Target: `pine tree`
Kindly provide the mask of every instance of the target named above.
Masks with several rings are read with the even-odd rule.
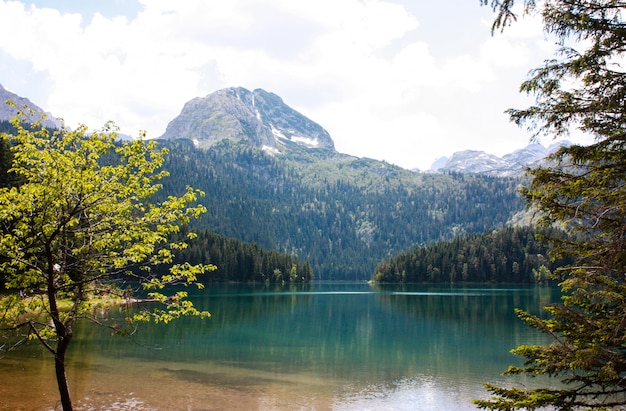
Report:
[[[527,125],[538,134],[563,136],[575,128],[595,137],[595,143],[588,146],[576,145],[562,149],[550,158],[550,164],[530,171],[531,184],[522,191],[528,203],[538,211],[540,226],[564,226],[572,234],[566,239],[553,239],[556,257],[571,256],[576,262],[557,272],[565,295],[560,303],[547,307],[551,318],[543,319],[519,311],[520,317],[530,325],[553,337],[549,345],[521,346],[512,352],[526,358],[523,367],[509,367],[507,374],[548,375],[562,383],[535,389],[488,386],[493,395],[490,400],[475,402],[480,408],[496,410],[535,409],[548,406],[558,410],[594,410],[623,409],[626,403],[626,231],[626,73],[620,64],[626,48],[626,25],[623,20],[626,5],[625,1],[566,1],[548,0],[544,2],[524,0],[524,13],[541,15],[545,31],[557,38],[561,47],[557,57],[533,71],[529,79],[522,84],[521,91],[536,95],[536,104],[526,109],[508,111],[513,121],[521,125]],[[493,29],[502,29],[517,18],[512,12],[514,0],[496,1],[490,3],[498,13]]]

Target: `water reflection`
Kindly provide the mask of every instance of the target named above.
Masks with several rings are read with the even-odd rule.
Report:
[[[209,321],[188,318],[169,324],[144,326],[134,339],[113,338],[107,330],[87,324],[79,326],[71,354],[70,376],[74,394],[94,410],[114,403],[122,409],[202,409],[204,402],[223,403],[223,409],[249,409],[280,410],[284,409],[339,410],[389,409],[460,410],[473,409],[469,401],[482,393],[482,381],[500,381],[499,375],[515,358],[508,351],[519,344],[544,341],[536,331],[526,327],[515,317],[513,309],[517,307],[539,314],[542,304],[558,299],[557,290],[548,288],[428,287],[421,286],[383,287],[342,283],[338,284],[314,284],[282,289],[259,286],[214,286],[192,297],[196,305],[213,313]],[[9,398],[9,408],[38,409],[53,408],[55,395],[53,373],[49,360],[37,345],[0,359],[0,379],[20,382],[0,389],[0,398]],[[27,386],[38,381],[44,398],[29,399]],[[123,318],[128,312],[109,312],[111,322]],[[2,390],[11,390],[11,397],[4,396]],[[134,408],[123,408],[127,399]]]

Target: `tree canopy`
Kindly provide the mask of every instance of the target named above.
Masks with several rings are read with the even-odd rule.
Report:
[[[186,246],[185,241],[170,242],[169,237],[185,224],[205,211],[202,205],[194,204],[202,193],[189,188],[179,197],[171,196],[158,203],[150,200],[161,188],[160,180],[168,175],[160,169],[167,151],[157,151],[155,142],[147,142],[142,138],[129,142],[117,143],[115,125],[107,124],[100,131],[90,132],[83,125],[72,131],[66,128],[53,131],[42,128],[39,122],[28,125],[26,115],[13,119],[14,133],[2,135],[10,143],[13,155],[12,172],[23,178],[18,186],[0,188],[0,271],[4,273],[6,289],[11,293],[0,301],[0,330],[13,331],[11,343],[27,338],[39,340],[54,356],[62,407],[65,411],[73,409],[65,372],[65,358],[75,322],[83,317],[99,323],[91,308],[94,298],[112,292],[111,281],[123,279],[142,285],[149,298],[159,302],[153,310],[145,309],[125,321],[126,328],[111,327],[118,333],[128,332],[137,321],[167,322],[183,315],[208,317],[210,313],[197,310],[187,298],[187,292],[180,288],[172,294],[166,294],[165,286],[170,284],[187,285],[197,284],[197,276],[215,267],[205,264],[173,263],[174,253]],[[7,348],[11,346],[7,341],[2,347]]]
[[[538,231],[530,227],[507,227],[499,230],[457,237],[449,241],[442,241],[426,246],[418,246],[413,249],[383,261],[378,264],[371,280],[384,283],[416,282],[426,282],[431,283],[446,282],[453,283],[457,282],[526,283],[545,282],[550,278],[543,278],[540,273],[547,273],[564,264],[563,261],[550,261],[548,257],[548,247],[541,241],[536,238]],[[550,230],[551,235],[558,236],[554,231]]]
[[[480,408],[496,410],[533,409],[548,406],[558,410],[617,409],[626,405],[626,158],[626,72],[623,65],[626,48],[626,25],[623,19],[626,6],[624,1],[549,0],[544,2],[524,0],[522,13],[541,16],[546,33],[556,38],[560,47],[557,56],[531,72],[529,79],[522,84],[520,91],[536,95],[536,103],[527,109],[512,109],[507,112],[517,124],[527,126],[537,135],[562,136],[576,130],[593,136],[596,142],[587,146],[575,145],[563,148],[549,158],[550,164],[530,171],[531,183],[522,191],[529,205],[537,211],[538,223],[544,227],[557,225],[570,231],[571,235],[562,239],[550,239],[554,244],[554,257],[572,257],[574,263],[557,271],[564,294],[562,302],[548,307],[551,317],[544,320],[519,311],[519,316],[530,325],[553,337],[552,343],[544,346],[520,346],[512,352],[525,357],[524,366],[508,368],[508,374],[546,375],[558,379],[560,383],[535,389],[488,386],[493,395],[490,400],[476,401]],[[504,29],[516,19],[513,0],[482,0],[482,4],[490,4],[498,14],[493,29]]]
[[[173,262],[210,263],[217,267],[206,279],[213,282],[254,282],[279,284],[284,283],[305,283],[314,280],[314,274],[309,262],[300,262],[296,257],[273,250],[267,250],[261,247],[256,243],[246,243],[233,238],[224,237],[206,229],[197,229],[195,239],[188,241],[187,249],[178,251]],[[174,238],[185,236],[187,230],[181,230]]]

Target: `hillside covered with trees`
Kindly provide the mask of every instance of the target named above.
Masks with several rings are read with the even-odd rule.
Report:
[[[478,233],[502,227],[523,207],[516,190],[520,180],[458,174],[418,174],[378,161],[341,156],[329,159],[327,153],[319,152],[317,157],[309,153],[287,159],[273,157],[252,146],[225,141],[207,150],[196,149],[189,140],[160,141],[160,146],[170,149],[163,166],[171,175],[161,181],[165,187],[158,196],[180,195],[188,185],[200,189],[207,194],[201,201],[209,210],[191,227],[202,234],[183,253],[187,261],[217,264],[218,270],[210,275],[210,281],[299,281],[308,281],[314,278],[344,280],[367,279],[377,263],[411,247],[450,239],[469,233]],[[12,158],[5,140],[0,148],[1,185],[16,184],[15,176],[7,173]],[[4,132],[11,132],[11,125],[6,121],[2,125]],[[298,274],[294,277],[292,266]]]
[[[197,149],[189,139],[159,141],[159,147],[169,149],[163,168],[171,175],[161,181],[163,188],[155,200],[163,200],[169,195],[181,195],[189,185],[207,193],[200,201],[208,210],[190,228],[205,235],[205,249],[199,250],[200,239],[184,258],[218,265],[218,270],[210,278],[228,281],[272,281],[289,278],[292,264],[298,266],[298,280],[315,278],[326,280],[367,280],[377,263],[413,247],[426,245],[468,234],[479,233],[504,227],[524,206],[516,190],[520,183],[520,179],[457,174],[433,174],[415,173],[384,162],[358,158],[322,150],[293,151],[290,156],[273,156],[248,144],[224,140],[208,149]],[[14,177],[7,173],[10,161],[8,147],[4,141],[0,151],[1,184],[16,184]],[[281,254],[279,266],[269,267],[267,260],[277,261],[277,256],[265,257],[266,250]],[[257,255],[253,264],[244,263],[243,254]],[[10,123],[5,122],[1,125],[6,133],[11,131]],[[226,238],[236,239],[245,243],[236,245]],[[303,268],[302,261],[310,261],[310,266]],[[216,241],[229,244],[216,245]]]
[[[265,250],[255,243],[245,243],[235,239],[224,237],[207,230],[200,230],[195,238],[187,241],[188,245],[186,249],[178,251],[174,263],[181,263],[187,261],[191,263],[203,263],[216,265],[216,269],[202,278],[202,282],[248,282],[279,283],[300,283],[312,281],[315,277],[309,262],[302,263],[295,257],[272,250]],[[185,235],[180,235],[181,240]]]
[[[552,262],[548,255],[549,247],[536,238],[537,230],[529,227],[508,227],[500,230],[478,234],[457,237],[449,241],[443,241],[427,246],[420,246],[379,263],[372,277],[372,281],[394,283],[405,282],[409,283],[424,282],[492,282],[529,283],[549,280],[549,272],[563,265],[564,261]],[[554,230],[550,230],[550,236],[555,237],[564,235]]]
[[[326,280],[367,280],[377,263],[418,244],[423,245],[471,233],[478,233],[503,227],[524,207],[517,190],[521,180],[471,175],[415,173],[383,162],[340,155],[332,155],[322,150],[289,157],[272,156],[247,144],[223,141],[206,150],[197,149],[190,140],[161,141],[170,151],[164,167],[172,175],[163,181],[165,193],[179,194],[188,184],[207,193],[201,202],[209,209],[193,226],[247,242],[259,244],[263,248],[296,256],[302,261],[310,261],[316,278]]]
[[[296,151],[286,157],[274,156],[247,144],[224,140],[208,149],[197,149],[189,139],[160,141],[158,146],[169,149],[164,165],[170,176],[162,180],[163,188],[156,200],[162,200],[169,195],[181,195],[189,185],[207,193],[200,201],[209,210],[190,226],[212,239],[204,250],[194,246],[193,253],[184,256],[194,261],[215,263],[219,270],[210,277],[227,281],[273,281],[288,278],[292,263],[305,273],[298,278],[329,280],[364,280],[369,278],[377,263],[411,248],[504,227],[524,206],[516,190],[520,183],[520,179],[457,174],[433,174],[415,173],[384,162],[357,158],[327,151]],[[5,144],[0,154],[0,170],[3,174],[2,184],[11,184],[14,177],[7,174],[10,155]],[[263,252],[273,250],[289,260],[269,269]],[[248,244],[215,246],[216,239],[209,232],[228,238],[236,239]],[[253,254],[259,252],[252,265],[243,263],[242,249]],[[310,266],[302,269],[302,261],[310,261]],[[4,130],[11,132],[9,123],[3,123]]]

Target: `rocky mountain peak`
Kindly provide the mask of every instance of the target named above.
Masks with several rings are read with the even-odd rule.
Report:
[[[168,124],[163,139],[185,138],[193,140],[197,146],[205,148],[225,139],[245,142],[270,152],[282,152],[287,148],[314,148],[335,151],[334,144],[328,132],[319,125],[285,104],[279,96],[261,89],[250,91],[240,86],[219,90],[202,98],[194,98],[185,104],[180,114]]]
[[[433,164],[431,168],[430,172],[449,172],[482,174],[505,177],[512,176],[521,176],[525,171],[526,167],[536,165],[543,161],[550,154],[555,152],[562,146],[567,146],[572,144],[568,141],[561,141],[551,145],[547,148],[540,144],[534,143],[501,157],[481,151],[472,150],[468,150],[456,152],[448,159],[444,157]]]

